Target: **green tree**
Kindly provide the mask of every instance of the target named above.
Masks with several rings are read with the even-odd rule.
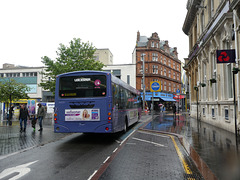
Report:
[[[3,102],[8,104],[9,102],[16,101],[20,99],[27,99],[30,97],[27,94],[28,91],[30,91],[30,88],[24,84],[20,83],[17,83],[14,79],[6,78],[1,78],[0,81],[0,102]]]
[[[61,43],[59,48],[58,48],[56,60],[53,60],[46,56],[42,57],[42,61],[45,65],[45,68],[43,73],[42,73],[44,77],[40,85],[45,90],[49,90],[54,93],[55,89],[56,76],[60,74],[74,71],[89,70],[102,70],[104,64],[94,59],[94,53],[96,50],[96,48],[92,46],[89,42],[85,43],[81,41],[82,40],[78,38],[78,39],[75,38],[69,42],[69,47],[62,44]]]

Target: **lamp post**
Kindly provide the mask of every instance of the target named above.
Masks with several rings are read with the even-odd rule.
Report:
[[[143,62],[143,109],[145,112],[145,58],[144,58],[146,54],[142,53],[144,54],[141,54],[141,59]]]
[[[196,94],[197,108],[197,122],[198,120],[198,86],[196,86],[195,85],[194,90],[196,90]]]

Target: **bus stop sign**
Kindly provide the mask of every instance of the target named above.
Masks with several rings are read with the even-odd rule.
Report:
[[[150,91],[153,92],[160,92],[161,90],[161,86],[160,82],[156,81],[151,81],[150,84]]]

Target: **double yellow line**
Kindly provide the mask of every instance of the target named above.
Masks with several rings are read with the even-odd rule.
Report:
[[[186,174],[191,175],[193,174],[187,163],[184,158],[184,157],[179,148],[173,136],[172,135],[168,135],[172,140],[175,147],[177,153],[182,163]],[[195,180],[195,178],[188,178],[188,180]]]

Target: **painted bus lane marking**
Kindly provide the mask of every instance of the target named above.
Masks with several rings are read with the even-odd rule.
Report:
[[[29,166],[37,162],[39,160],[34,161],[29,163],[28,163],[17,166],[3,170],[0,174],[0,179],[2,179],[15,173],[16,173],[18,174],[9,179],[10,180],[16,180],[24,176],[30,172],[32,170],[27,166]]]

